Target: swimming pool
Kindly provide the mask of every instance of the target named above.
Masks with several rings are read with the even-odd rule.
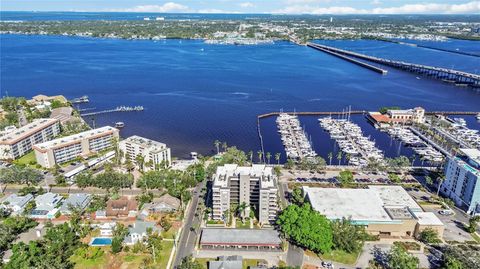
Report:
[[[91,246],[106,246],[111,245],[112,241],[112,238],[96,237],[97,238],[93,238],[90,243]]]

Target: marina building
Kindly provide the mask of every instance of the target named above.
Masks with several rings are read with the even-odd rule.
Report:
[[[387,110],[387,113],[383,114],[379,112],[369,112],[367,118],[376,126],[382,128],[397,124],[404,124],[421,123],[425,123],[425,110],[421,107],[416,107],[412,109],[400,110]]]
[[[338,220],[344,218],[350,218],[354,224],[365,226],[366,231],[373,235],[388,236],[404,236],[411,237],[416,236],[423,230],[427,228],[431,228],[437,231],[441,238],[444,230],[444,224],[431,212],[424,212],[420,207],[401,186],[371,186],[367,189],[314,188],[308,187],[303,187],[306,199],[311,205],[313,209],[324,215],[331,220]]]
[[[144,159],[144,169],[149,170],[153,169],[157,166],[161,165],[165,165],[167,167],[171,167],[171,149],[166,146],[166,144],[162,143],[146,138],[141,137],[136,135],[127,138],[119,143],[119,147],[125,154],[126,158],[134,161],[137,156],[142,156]]]
[[[445,171],[445,179],[441,186],[442,193],[452,199],[456,205],[462,208],[465,208],[467,213],[474,215],[480,213],[480,150],[476,149],[460,149],[457,155],[449,158]]]
[[[7,133],[0,137],[0,159],[17,159],[32,150],[32,145],[48,141],[60,134],[60,127],[59,120],[55,119],[37,119],[31,123]]]
[[[58,164],[64,163],[79,157],[86,157],[92,154],[109,148],[113,146],[113,139],[119,137],[119,133],[118,129],[108,126],[97,128],[97,129],[90,130],[69,136],[34,145],[33,148],[35,152],[37,163],[46,168],[51,168]]]
[[[243,214],[248,217],[250,213],[250,206],[253,206],[257,212],[258,221],[262,224],[269,224],[274,222],[278,210],[277,197],[277,180],[274,174],[273,167],[255,164],[250,167],[242,167],[235,164],[226,164],[223,166],[218,166],[213,179],[212,191],[213,201],[213,208],[212,217],[216,220],[221,220],[225,218],[224,213],[230,209],[230,205],[238,205],[245,204],[246,208]]]

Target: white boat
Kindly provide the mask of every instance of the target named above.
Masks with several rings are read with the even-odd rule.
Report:
[[[115,125],[116,128],[123,128],[125,126],[124,122],[116,122]]]
[[[476,116],[476,119],[480,121],[480,114],[479,112]]]

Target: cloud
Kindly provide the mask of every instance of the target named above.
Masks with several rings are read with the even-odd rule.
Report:
[[[239,6],[243,8],[249,8],[256,7],[254,6],[256,5],[251,2],[242,2],[244,3],[240,3]]]
[[[176,12],[186,12],[190,10],[189,7],[184,5],[173,2],[168,2],[162,5],[141,5],[130,8],[119,10],[115,10],[113,11],[134,12],[157,12],[161,13]]]
[[[374,0],[370,2],[372,5],[380,5],[383,3],[379,0]]]
[[[480,13],[480,1],[474,1],[462,4],[438,4],[434,3],[416,4],[408,4],[403,6],[383,8],[361,9],[345,6],[340,6],[322,7],[310,5],[293,5],[285,7],[285,8],[273,11],[272,13],[287,14],[433,14],[465,14],[463,13],[473,14]],[[287,0],[290,1],[303,1],[301,0]],[[302,0],[306,2],[311,0]]]
[[[230,11],[218,9],[201,9],[196,12],[198,13],[208,13],[225,14],[237,14],[241,12],[236,11]]]

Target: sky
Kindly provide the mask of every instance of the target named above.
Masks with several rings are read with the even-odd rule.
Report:
[[[480,1],[466,0],[171,0],[165,1],[155,0],[30,0],[0,0],[0,11],[78,11],[101,12],[149,12],[172,13],[263,13],[286,14],[480,14]]]

